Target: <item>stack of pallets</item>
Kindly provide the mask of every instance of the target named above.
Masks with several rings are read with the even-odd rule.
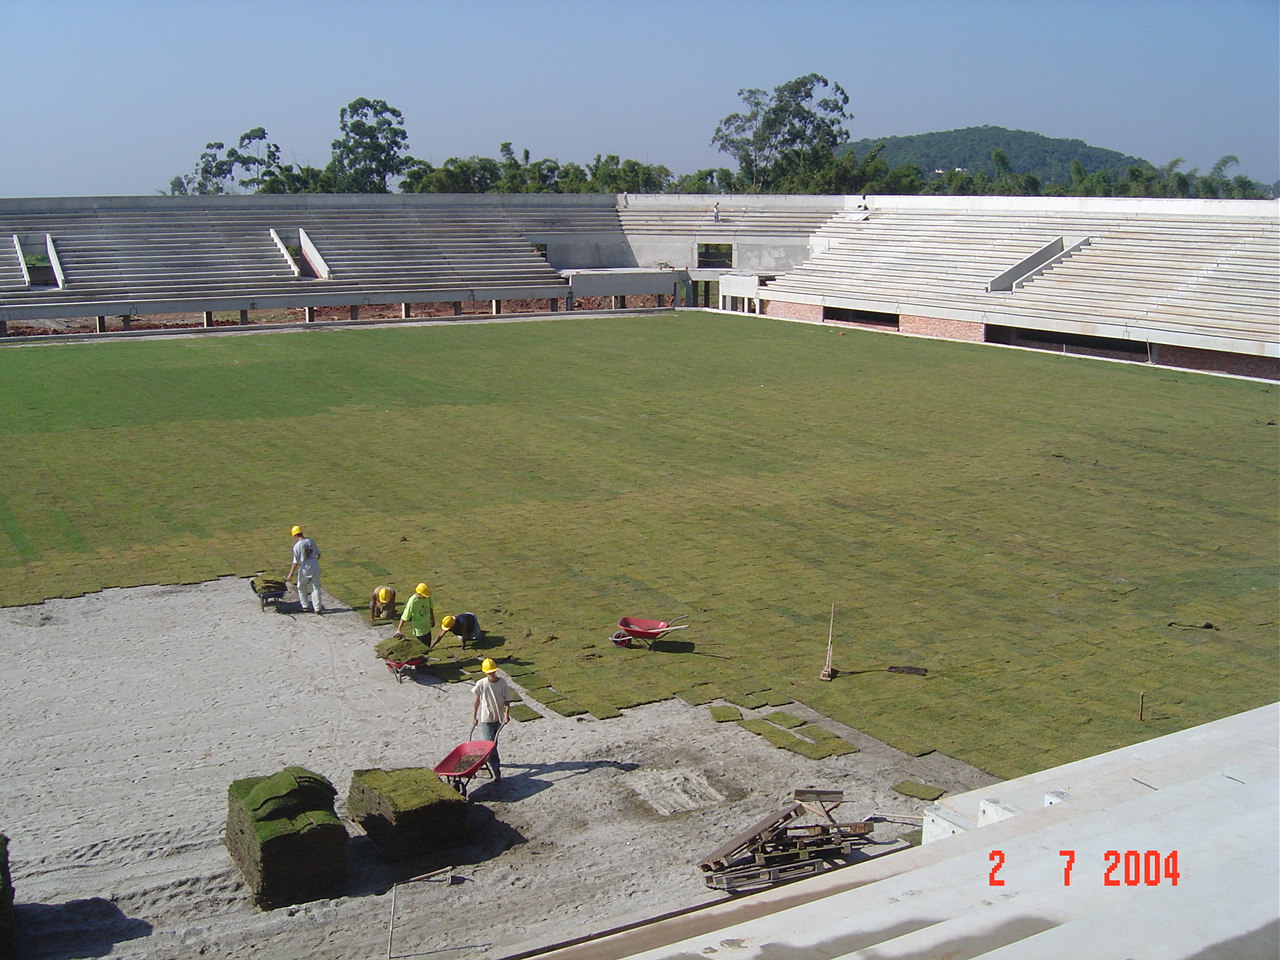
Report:
[[[699,863],[708,887],[733,892],[762,888],[784,881],[816,874],[837,865],[834,861],[848,857],[856,844],[870,843],[873,824],[867,821],[842,823],[835,820],[831,813],[843,800],[842,791],[802,789],[795,791],[792,805],[764,818],[717,849]],[[815,824],[795,824],[807,811],[826,821]]]

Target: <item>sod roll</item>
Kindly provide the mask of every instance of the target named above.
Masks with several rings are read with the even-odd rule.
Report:
[[[382,853],[390,859],[405,859],[438,849],[459,845],[465,842],[468,811],[467,800],[429,768],[414,767],[387,770],[377,769],[358,770],[353,773],[347,803],[349,816],[358,822]]]
[[[376,644],[374,650],[376,656],[382,659],[400,663],[427,657],[429,649],[422,641],[414,637],[408,637],[400,638],[392,637],[383,640]]]
[[[265,593],[270,594],[286,592],[288,584],[284,581],[260,576],[255,576],[251,582],[252,589],[255,593],[260,595]]]
[[[289,766],[275,774],[236,780],[229,786],[226,842],[231,858],[243,875],[257,906],[266,909],[343,895],[347,869],[347,832],[332,807],[336,791],[326,779],[301,767]]]

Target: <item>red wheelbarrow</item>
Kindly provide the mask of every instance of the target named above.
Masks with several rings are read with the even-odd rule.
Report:
[[[669,632],[686,628],[688,624],[675,624],[680,620],[686,619],[686,614],[669,621],[624,617],[618,621],[618,630],[610,638],[615,645],[621,647],[630,647],[633,640],[645,641],[645,645],[649,646],[648,642],[662,637]]]
[[[496,748],[496,738],[491,741],[468,741],[458,745],[439,763],[432,770],[457,790],[462,796],[466,796],[469,782],[485,766]]]
[[[406,677],[410,672],[414,671],[426,662],[427,657],[417,657],[406,661],[399,661],[387,659],[384,661],[389,671],[395,676],[398,683],[402,683]]]

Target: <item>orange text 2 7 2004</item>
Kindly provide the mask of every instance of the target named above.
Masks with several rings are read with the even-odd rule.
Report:
[[[1103,886],[1157,886],[1165,882],[1177,887],[1179,881],[1178,850],[1166,852],[1154,850],[1106,850],[1101,863],[1096,865],[1096,873]],[[1078,862],[1075,850],[1059,850],[1062,859],[1062,878],[1064,886],[1072,886],[1074,871],[1076,880],[1081,879],[1081,871],[1089,866]],[[996,849],[990,852],[989,859],[993,865],[989,872],[989,886],[1005,886],[1006,880],[999,875],[1007,862],[1005,851]]]

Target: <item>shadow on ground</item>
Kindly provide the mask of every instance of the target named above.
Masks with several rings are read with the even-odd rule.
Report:
[[[15,927],[17,934],[17,955],[30,960],[71,960],[107,956],[117,943],[149,936],[152,932],[152,924],[127,916],[113,903],[100,897],[69,901],[61,904],[17,904],[14,908]]]
[[[423,877],[428,874],[492,860],[511,848],[526,842],[526,838],[515,828],[499,819],[487,807],[473,802],[468,810],[467,839],[464,844],[425,852],[417,857],[389,860],[366,835],[353,837],[348,845],[348,877],[345,896],[381,895],[390,891],[394,885],[411,881],[449,885],[465,883],[468,879],[443,872],[439,877]]]

